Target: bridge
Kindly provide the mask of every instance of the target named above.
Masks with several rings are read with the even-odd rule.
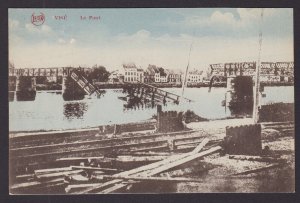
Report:
[[[87,79],[85,74],[91,70],[90,68],[74,68],[70,67],[54,68],[34,68],[16,69],[10,66],[9,71],[9,84],[14,83],[15,89],[9,93],[10,97],[10,101],[14,99],[14,91],[16,92],[16,97],[18,101],[34,100],[36,93],[36,77],[62,77],[62,89],[63,95],[64,100],[78,100],[83,99],[85,94],[91,95],[95,93],[99,97],[102,92]]]
[[[154,103],[155,102],[160,104],[164,104],[167,102],[172,102],[176,104],[180,104],[178,103],[183,100],[190,102],[192,102],[192,100],[164,90],[148,84],[143,83],[138,81],[139,82],[135,84],[131,83],[125,83],[124,90],[124,92],[128,93],[128,96],[124,98],[119,98],[125,100],[128,102],[128,106],[133,106],[138,103],[143,102],[145,103],[150,102]]]
[[[32,77],[41,76],[52,77],[65,76],[69,76],[73,70],[78,70],[81,72],[88,72],[92,70],[89,68],[84,68],[80,67],[76,68],[70,67],[61,67],[43,68],[16,68],[10,67],[9,70],[9,76],[27,76]]]

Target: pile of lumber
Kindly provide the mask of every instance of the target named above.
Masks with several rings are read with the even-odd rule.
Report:
[[[71,165],[67,167],[41,169],[35,170],[33,174],[17,175],[14,181],[10,188],[10,192],[14,194],[37,194],[54,193],[84,194],[87,193],[108,193],[117,191],[130,185],[136,183],[143,181],[170,181],[201,182],[201,180],[180,177],[176,178],[166,177],[160,177],[156,175],[197,159],[216,152],[222,148],[218,146],[212,147],[203,151],[204,146],[210,141],[206,138],[192,151],[187,153],[175,154],[167,156],[165,155],[139,156],[119,156],[116,160],[127,162],[132,162],[149,163],[124,171],[114,168],[105,168],[100,166],[105,157],[95,157],[61,158],[57,160],[66,164],[69,163],[74,163],[74,161],[79,161],[80,165]],[[94,165],[98,159],[100,165]]]
[[[98,193],[108,193],[115,192],[128,186],[133,183],[129,181],[134,181],[134,183],[142,181],[152,181],[150,180],[159,181],[185,181],[196,182],[201,180],[181,178],[175,178],[155,177],[160,173],[164,172],[181,165],[190,162],[194,160],[216,152],[222,148],[219,146],[213,147],[205,151],[201,151],[208,142],[208,140],[206,137],[192,152],[174,155],[160,161],[156,162],[126,171],[112,175],[100,175],[99,179],[107,180],[105,182],[93,185],[69,185],[65,188],[67,193],[75,194]]]
[[[32,140],[22,137],[22,140],[14,139],[10,140],[10,162],[14,165],[11,167],[18,171],[24,171],[26,167],[29,170],[41,169],[40,165],[48,165],[49,163],[61,158],[84,157],[95,157],[112,154],[129,154],[152,151],[159,152],[168,152],[176,150],[182,152],[190,150],[200,143],[203,138],[208,136],[204,131],[180,131],[182,132],[145,134],[139,134],[127,135],[119,137],[107,138],[99,137],[95,135],[69,137],[67,138],[63,136],[61,137],[54,135],[54,139],[43,139],[43,135],[40,139],[37,138]],[[215,144],[221,141],[219,140],[212,140],[209,144]]]
[[[293,121],[287,121],[285,122],[265,122],[261,123],[263,128],[266,129],[272,129],[277,130],[283,134],[285,136],[294,136],[295,134],[295,125]]]

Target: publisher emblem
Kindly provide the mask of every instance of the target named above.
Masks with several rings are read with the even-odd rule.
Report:
[[[45,20],[45,15],[41,12],[40,11],[40,15],[35,15],[35,13],[32,14],[31,19],[32,24],[37,25],[35,26],[39,26],[43,24]]]

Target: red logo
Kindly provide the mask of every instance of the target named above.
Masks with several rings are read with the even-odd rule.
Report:
[[[40,15],[35,15],[35,13],[32,14],[31,19],[32,24],[37,25],[35,26],[39,26],[43,24],[45,20],[45,15],[41,12],[40,11]]]

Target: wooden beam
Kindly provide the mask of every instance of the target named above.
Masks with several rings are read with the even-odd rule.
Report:
[[[127,176],[135,174],[139,174],[139,176],[142,172],[147,171],[149,172],[149,170],[161,167],[162,166],[166,166],[173,162],[183,159],[187,157],[192,156],[194,157],[196,155],[191,154],[191,151],[190,153],[187,153],[178,155],[174,155],[161,161],[160,161],[143,166],[127,171],[123,172],[113,175],[113,177],[122,176]],[[109,181],[105,183],[94,186],[78,192],[75,193],[77,194],[82,194],[90,192],[112,185],[121,183],[123,179],[114,179],[116,180]],[[204,139],[203,141],[204,142],[199,145],[203,147],[208,141],[208,139]],[[193,151],[192,152],[194,153],[197,151],[199,151],[203,148],[198,147],[198,149],[196,146],[197,150]],[[208,150],[209,152],[212,150]],[[217,148],[220,149],[220,148],[221,147]],[[201,156],[203,154],[202,152]]]
[[[231,176],[242,175],[246,175],[248,174],[261,172],[266,170],[278,167],[284,165],[282,164],[269,164],[269,165],[262,167],[249,170],[245,170],[245,171],[229,175]]]
[[[97,186],[100,184],[98,183],[90,183],[88,184],[78,184],[74,185],[76,184],[69,185],[65,188],[65,192],[68,193],[72,192],[72,190],[80,189],[85,188]]]
[[[35,176],[40,179],[45,178],[50,178],[62,176],[73,174],[77,174],[78,173],[83,172],[83,170],[75,170],[71,171],[66,171],[62,172],[50,173],[38,175]]]
[[[114,186],[101,191],[102,192],[95,193],[98,194],[107,194],[123,188],[127,186],[128,186],[128,184],[120,183],[116,184]]]
[[[191,161],[198,158],[214,153],[220,150],[221,148],[222,147],[218,146],[205,151],[199,153],[193,154],[192,154],[189,156],[182,159],[180,159],[167,165],[164,165],[148,172],[147,175],[148,176],[156,175],[157,174],[173,168],[175,167]]]
[[[175,160],[173,156],[172,158],[168,160],[160,161],[160,163],[165,163],[163,164],[158,164],[159,168],[154,168],[154,170],[149,170],[143,173],[138,173],[135,175],[141,176],[149,174],[149,176],[155,175],[159,173],[174,167],[190,161],[199,157],[204,156],[217,151],[221,149],[219,146],[198,154],[197,152],[199,152],[206,144],[209,140],[208,139],[204,139],[192,152],[185,154],[182,156],[174,157],[176,158]],[[120,185],[116,187],[114,186],[106,190],[105,192],[109,191],[110,192],[121,189],[121,188],[126,186],[122,186]],[[119,173],[119,176],[125,175],[126,176],[126,172],[124,173]],[[133,173],[132,171],[127,174],[127,176],[134,174]],[[147,166],[152,165],[150,168],[155,164],[156,163],[152,164],[147,165]],[[116,177],[118,176],[116,175],[112,175]]]
[[[51,173],[56,172],[69,171],[73,169],[70,167],[61,167],[63,168],[59,168],[43,169],[35,170],[34,172],[36,175],[40,174]]]
[[[37,181],[27,182],[23,183],[15,184],[11,187],[9,188],[12,189],[18,189],[31,187],[40,186],[46,184],[51,184],[61,182],[65,181],[64,180],[63,178],[55,178],[57,179],[53,179],[48,181],[43,182]]]
[[[127,180],[147,181],[166,181],[183,182],[205,182],[201,179],[188,178],[176,177],[175,178],[169,177],[152,177],[136,176],[138,175],[132,176],[117,176],[107,175],[103,175],[103,178],[115,178]]]
[[[94,167],[80,166],[69,166],[73,169],[78,169],[89,170],[93,170],[108,171],[118,171],[118,169],[106,168]]]
[[[122,181],[122,179],[117,179],[103,183],[100,183],[90,187],[83,189],[85,190],[77,191],[71,194],[85,194],[91,192],[95,190],[98,190],[106,187],[109,186],[123,182]]]

